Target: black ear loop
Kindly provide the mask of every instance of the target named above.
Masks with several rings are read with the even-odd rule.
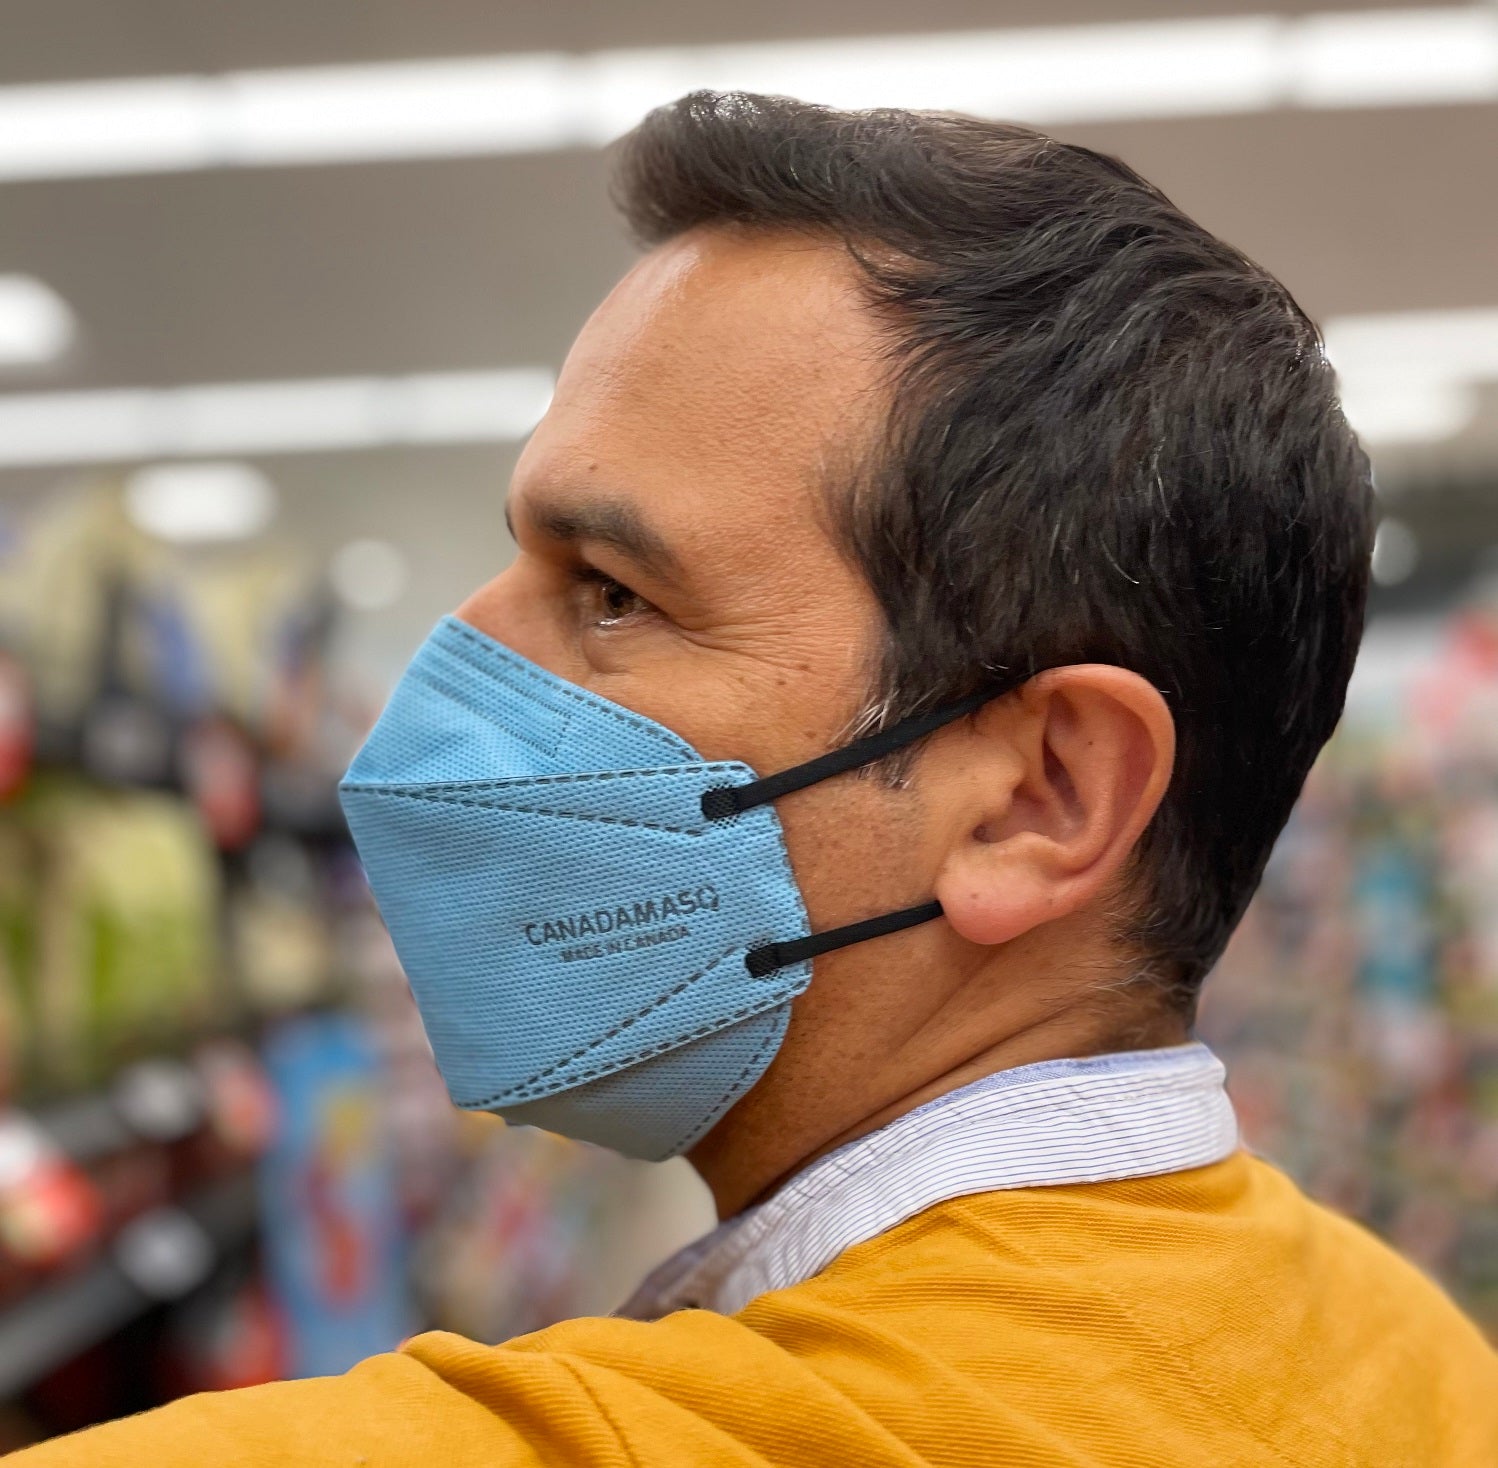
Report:
[[[1034,674],[1027,673],[987,687],[953,703],[899,722],[884,730],[779,773],[741,785],[712,787],[701,795],[702,816],[711,821],[730,819],[738,814],[824,780],[874,762],[975,711],[1023,684]],[[759,978],[814,956],[931,921],[943,914],[940,901],[932,900],[915,906],[795,939],[761,945],[748,951],[744,963],[751,976]]]

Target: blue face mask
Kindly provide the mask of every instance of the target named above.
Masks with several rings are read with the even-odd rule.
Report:
[[[677,1155],[698,1141],[762,1075],[783,1041],[791,1001],[809,986],[814,955],[933,919],[941,912],[936,901],[812,936],[772,801],[785,794],[885,756],[1006,691],[995,687],[765,780],[740,761],[709,762],[667,728],[554,676],[454,618],[445,618],[419,650],[341,786],[342,803],[371,885],[415,995],[437,1062],[454,1102],[654,1161]]]

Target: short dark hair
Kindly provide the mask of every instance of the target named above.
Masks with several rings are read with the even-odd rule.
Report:
[[[1200,984],[1242,915],[1315,757],[1339,720],[1363,624],[1372,536],[1370,466],[1342,413],[1316,328],[1277,279],[1195,223],[1119,159],[1018,126],[955,115],[889,110],[846,113],[779,97],[698,92],[654,112],[620,145],[615,197],[638,239],[651,246],[703,224],[810,233],[840,241],[856,260],[873,306],[890,320],[894,371],[889,417],[855,483],[840,495],[841,532],[882,606],[888,629],[874,707],[886,722],[967,694],[1000,671],[1099,661],[1136,670],[1162,691],[1176,720],[1178,747],[1172,783],[1134,858],[1135,908],[1125,926],[1145,973],[1188,1015]]]

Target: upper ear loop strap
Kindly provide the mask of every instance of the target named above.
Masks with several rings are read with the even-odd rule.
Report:
[[[771,776],[739,785],[714,787],[702,793],[701,809],[705,819],[717,821],[777,799],[836,775],[871,764],[970,714],[1017,687],[1033,675],[1026,673],[985,688],[929,712],[900,721],[886,729]]]

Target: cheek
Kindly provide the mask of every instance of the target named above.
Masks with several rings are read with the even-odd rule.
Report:
[[[892,790],[876,777],[848,774],[781,801],[778,808],[794,870],[815,932],[912,906],[929,898],[940,861],[926,811],[917,789]]]
[[[587,672],[577,653],[575,639],[567,638],[558,610],[557,575],[521,556],[499,575],[471,594],[459,607],[454,615],[508,648],[558,676],[574,682],[582,682]]]

